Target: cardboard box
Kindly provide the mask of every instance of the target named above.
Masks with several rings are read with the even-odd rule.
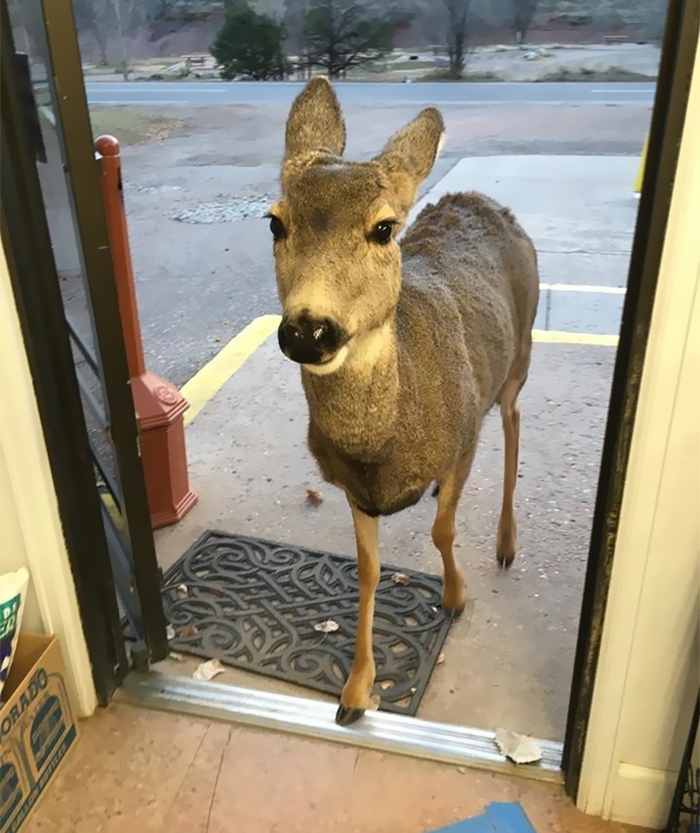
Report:
[[[77,738],[78,729],[69,701],[66,683],[66,672],[57,638],[53,636],[45,636],[23,633],[19,637],[16,653],[6,682],[2,692],[3,704],[0,710],[0,833],[13,833],[21,829],[22,824],[59,767],[66,754]]]

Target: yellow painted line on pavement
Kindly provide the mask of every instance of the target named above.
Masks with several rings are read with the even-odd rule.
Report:
[[[602,334],[554,331],[533,330],[533,341],[543,343],[567,344],[578,345],[591,345],[609,347],[615,347],[618,343],[618,336]]]
[[[225,345],[220,352],[182,387],[181,392],[190,405],[184,416],[185,427],[194,419],[209,401],[278,327],[281,320],[280,315],[265,315],[255,319]],[[616,347],[618,342],[618,336],[587,333],[533,330],[533,341],[543,343]]]
[[[569,292],[598,293],[603,294],[617,294],[624,295],[626,292],[626,287],[621,287],[590,285],[566,284],[557,283],[553,284],[544,283],[540,283],[540,290],[547,290]]]
[[[205,405],[278,327],[281,320],[280,315],[264,315],[255,319],[225,345],[219,353],[190,379],[181,389],[182,394],[189,404],[189,408],[184,414],[185,427],[195,418]]]

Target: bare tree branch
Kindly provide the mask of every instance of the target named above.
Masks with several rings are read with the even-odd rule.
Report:
[[[362,5],[351,0],[313,0],[306,15],[304,30],[306,47],[304,56],[300,61],[301,66],[319,66],[325,69],[329,77],[335,78],[345,74],[349,68],[373,62],[391,50],[396,25],[393,18],[370,16]]]
[[[450,76],[456,79],[461,77],[464,71],[468,51],[471,20],[470,16],[472,0],[443,0],[447,13],[447,47]]]
[[[516,43],[523,43],[525,40],[538,6],[538,0],[511,0],[513,11],[513,28]]]

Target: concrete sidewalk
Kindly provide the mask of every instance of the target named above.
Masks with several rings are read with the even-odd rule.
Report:
[[[425,205],[452,191],[477,190],[487,194],[511,208],[536,245],[541,279],[544,284],[572,285],[572,289],[545,289],[542,294],[536,329],[589,333],[617,333],[618,329],[638,201],[632,190],[639,162],[637,157],[583,156],[498,156],[461,159],[415,207],[411,215],[414,219]]]
[[[428,201],[445,192],[473,188],[484,191],[510,206],[536,241],[543,283],[594,287],[594,291],[544,290],[537,327],[551,332],[554,342],[535,344],[530,378],[522,393],[522,465],[516,496],[520,551],[509,573],[496,570],[495,535],[500,505],[503,459],[500,419],[495,413],[486,420],[477,457],[458,515],[458,553],[468,581],[469,602],[465,614],[451,630],[442,664],[436,668],[419,713],[424,718],[486,728],[502,726],[544,738],[563,739],[597,478],[615,350],[590,342],[596,334],[616,335],[623,296],[605,291],[624,287],[637,203],[631,194],[637,159],[601,157],[493,157],[463,160],[429,192]],[[201,500],[181,524],[157,534],[157,550],[163,567],[171,565],[205,529],[216,528],[349,555],[355,553],[350,513],[340,492],[322,484],[305,442],[307,412],[297,367],[283,359],[272,335],[213,396],[186,431],[192,484]],[[438,573],[442,565],[429,537],[435,503],[428,495],[417,507],[382,522],[383,562]],[[293,687],[232,669],[218,680],[276,691],[294,692]],[[323,491],[324,501],[317,509],[306,504],[306,488]],[[164,664],[174,673],[190,673],[198,661]]]

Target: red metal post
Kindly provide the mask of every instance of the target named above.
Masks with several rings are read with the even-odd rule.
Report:
[[[143,351],[122,187],[120,150],[118,141],[113,136],[105,135],[96,139],[95,146],[101,157],[101,183],[125,342],[132,394],[139,425],[141,453],[144,469],[152,527],[155,529],[176,523],[196,504],[198,498],[189,486],[185,444],[183,415],[189,405],[176,387],[146,370]]]

